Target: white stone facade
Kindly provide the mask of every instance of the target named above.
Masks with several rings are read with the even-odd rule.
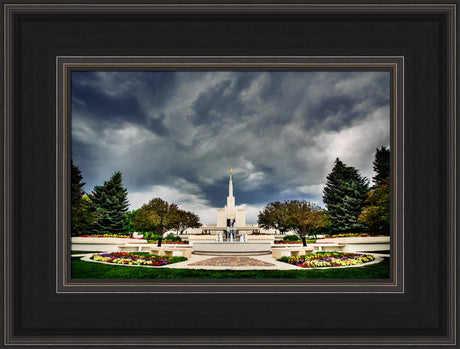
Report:
[[[229,190],[229,194],[227,197],[227,205],[223,208],[217,210],[217,214],[216,227],[225,227],[229,226],[229,221],[233,221],[236,228],[241,227],[246,227],[245,214],[245,208],[239,208],[235,203],[235,198],[233,194],[232,171],[230,169]]]
[[[230,169],[229,188],[229,193],[227,197],[226,205],[222,208],[218,208],[217,211],[216,224],[212,224],[204,225],[200,228],[194,229],[187,229],[187,234],[193,235],[194,234],[208,234],[217,235],[225,232],[231,219],[233,219],[233,227],[241,234],[268,234],[272,235],[279,234],[279,231],[272,229],[265,230],[260,228],[257,224],[246,224],[245,209],[236,205],[233,193],[232,171]]]

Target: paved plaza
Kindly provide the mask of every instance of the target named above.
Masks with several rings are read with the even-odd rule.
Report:
[[[237,257],[231,256],[233,257],[215,257],[189,264],[191,266],[237,266],[235,267],[241,266],[245,267],[246,266],[273,266],[275,264],[262,261],[254,258],[248,257]]]
[[[305,269],[291,264],[280,262],[273,258],[271,254],[267,255],[239,256],[218,256],[196,255],[192,254],[191,258],[186,261],[163,266],[166,268],[189,269],[205,269],[224,270],[228,269],[235,270],[294,270]]]

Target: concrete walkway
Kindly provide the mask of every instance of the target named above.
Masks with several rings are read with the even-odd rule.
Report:
[[[186,261],[163,266],[166,268],[185,269],[196,269],[219,270],[293,270],[305,269],[300,267],[286,263],[277,261],[271,255],[255,255],[243,256],[263,263],[270,264],[262,266],[256,265],[244,265],[246,266],[230,265],[237,263],[232,263],[232,259],[238,258],[242,258],[244,257],[221,256],[199,255],[193,255]],[[215,258],[228,258],[229,264],[224,266],[214,265],[196,265]]]

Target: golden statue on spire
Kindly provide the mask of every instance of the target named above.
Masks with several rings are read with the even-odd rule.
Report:
[[[230,175],[232,175],[232,169],[230,167]]]

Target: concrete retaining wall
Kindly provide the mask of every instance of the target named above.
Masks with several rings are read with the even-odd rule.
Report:
[[[317,243],[321,242],[322,243],[341,243],[339,244],[348,243],[356,243],[360,244],[365,243],[390,243],[390,237],[388,236],[378,236],[376,237],[355,237],[333,238],[326,238],[317,240]]]
[[[247,235],[247,238],[248,242],[253,242],[251,241],[258,242],[270,242],[268,243],[274,242],[275,237],[273,236],[275,235]]]
[[[382,237],[359,237],[337,238],[331,238],[321,239],[316,242],[320,244],[318,245],[333,243],[343,246],[339,251],[348,252],[371,252],[386,251],[390,250],[390,236],[384,236]]]
[[[273,240],[275,236],[265,235],[248,235],[248,242],[241,243],[240,241],[217,243],[215,235],[195,235],[190,237],[189,245],[177,245],[177,247],[193,247],[194,253],[201,254],[227,255],[260,254],[266,254],[274,252],[275,255],[284,255],[288,253],[293,255],[298,253],[302,254],[320,251],[366,252],[373,252],[386,251],[390,250],[390,237],[369,237],[347,238],[322,239],[314,244],[308,244],[308,248],[302,248],[302,244],[275,245]],[[148,245],[146,240],[142,239],[110,238],[72,237],[72,250],[109,252],[107,251],[148,251],[150,246],[155,248],[156,244]]]
[[[121,238],[107,238],[87,237],[72,237],[71,239],[72,245],[73,243],[98,244],[118,244],[137,243],[135,244],[143,243],[147,243],[147,240],[143,239]]]
[[[71,249],[75,251],[94,251],[109,252],[118,251],[118,245],[133,244],[147,244],[147,240],[141,239],[119,238],[107,238],[85,237],[71,237]]]
[[[216,236],[214,235],[190,235],[188,239],[190,245],[194,245],[197,242],[201,242],[205,241],[210,242],[215,242],[216,240]]]
[[[271,254],[271,242],[221,242],[223,243],[216,242],[195,242],[193,245],[193,254],[218,255],[250,255]]]
[[[98,244],[94,243],[90,244],[86,243],[78,243],[76,244],[72,243],[71,248],[72,251],[86,251],[107,252],[113,252],[118,251],[118,245],[112,244]]]

